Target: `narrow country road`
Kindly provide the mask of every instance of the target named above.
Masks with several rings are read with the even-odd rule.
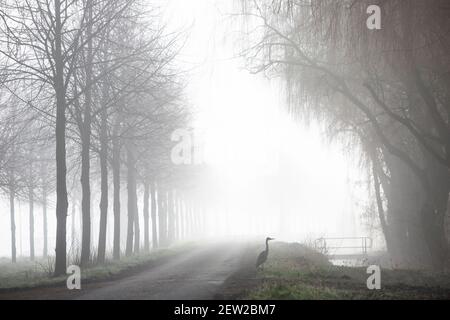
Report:
[[[90,300],[113,299],[142,299],[155,300],[162,299],[167,300],[186,299],[190,300],[203,299],[213,299],[221,284],[234,272],[239,268],[247,246],[241,243],[228,244],[218,243],[194,249],[188,253],[180,255],[161,265],[152,267],[134,275],[114,281],[82,285],[82,289],[70,291],[64,287],[40,288],[1,294],[0,299],[73,299]]]

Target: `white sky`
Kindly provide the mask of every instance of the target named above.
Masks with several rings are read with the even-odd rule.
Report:
[[[318,127],[313,124],[309,129],[293,123],[283,112],[283,100],[276,85],[258,75],[252,75],[243,68],[243,61],[234,57],[239,48],[234,47],[235,40],[232,35],[239,27],[238,23],[232,23],[226,14],[232,11],[232,0],[169,0],[165,15],[171,29],[181,29],[190,27],[190,34],[182,54],[183,61],[196,67],[189,79],[188,94],[191,102],[199,111],[196,127],[204,133],[205,147],[205,161],[215,169],[215,174],[225,193],[223,197],[234,203],[231,213],[235,219],[232,224],[236,233],[245,233],[256,218],[261,217],[270,221],[269,216],[284,211],[292,230],[284,230],[281,236],[277,220],[267,227],[267,232],[288,239],[297,239],[312,236],[354,236],[362,233],[356,218],[359,214],[353,203],[356,192],[361,198],[361,190],[353,190],[352,180],[361,179],[361,173],[342,154],[338,145],[330,146],[324,143]],[[260,188],[272,190],[272,186],[284,195],[285,201],[261,199],[262,191],[257,192]],[[241,222],[247,218],[249,223]]]

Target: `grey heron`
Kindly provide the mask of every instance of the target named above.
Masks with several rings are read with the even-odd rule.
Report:
[[[256,264],[256,268],[257,268],[266,262],[268,255],[269,251],[269,247],[268,242],[272,240],[276,240],[273,238],[267,237],[266,240],[266,249],[260,253],[257,259]]]

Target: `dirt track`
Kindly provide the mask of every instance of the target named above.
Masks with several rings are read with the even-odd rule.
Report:
[[[119,299],[146,299],[150,300],[163,299],[186,299],[190,300],[203,299],[213,299],[223,283],[228,277],[241,267],[242,259],[248,246],[240,244],[222,244],[210,245],[196,249],[189,253],[180,255],[161,265],[152,267],[139,273],[119,280],[82,285],[82,290],[76,290],[70,291],[64,287],[39,288],[0,294],[0,299],[80,299],[84,300]]]

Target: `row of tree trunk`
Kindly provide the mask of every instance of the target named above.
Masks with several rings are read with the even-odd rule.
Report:
[[[144,223],[143,227],[144,237],[144,241],[143,246],[145,251],[162,247],[166,247],[178,241],[188,239],[200,234],[205,231],[205,225],[203,217],[200,210],[194,205],[192,201],[186,201],[181,193],[180,195],[176,190],[159,187],[157,182],[143,182],[143,211]],[[132,179],[128,181],[128,192],[132,194],[128,199],[128,214],[127,245],[126,256],[131,255],[134,247],[134,253],[139,253],[141,242],[137,208],[137,201],[135,181]]]
[[[205,231],[204,217],[192,201],[186,200],[183,195],[175,190],[159,187],[157,182],[143,182],[143,228],[144,234],[143,245],[146,252],[155,249],[168,246],[178,241],[188,239],[200,234]],[[140,252],[141,241],[138,208],[138,185],[135,166],[132,154],[128,154],[130,159],[127,165],[127,187],[128,191],[127,208],[127,227],[126,248],[125,252],[127,256]],[[100,202],[100,230],[97,263],[104,263],[106,256],[106,234],[108,203],[108,178],[106,168],[101,177],[101,188],[106,191],[101,193]],[[120,181],[115,188],[113,206],[114,217],[113,258],[120,259]],[[30,259],[35,260],[34,203],[33,191],[30,187],[29,200],[29,227]],[[12,262],[17,262],[15,224],[15,191],[11,188],[10,195],[11,237]],[[43,251],[42,256],[46,257],[48,253],[47,191],[44,187],[42,198],[43,236]],[[75,227],[75,203],[72,203],[72,225],[71,240],[74,241],[76,236]],[[85,240],[86,230],[85,218],[82,214],[82,244]],[[85,263],[92,263],[90,256]],[[91,230],[91,225],[89,225],[89,233]]]

